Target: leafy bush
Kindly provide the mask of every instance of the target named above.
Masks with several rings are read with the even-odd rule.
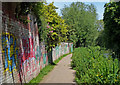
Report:
[[[120,43],[119,45],[120,41],[120,38],[119,40],[120,34],[120,28],[119,30],[120,26],[120,2],[113,2],[116,0],[112,0],[108,3],[106,3],[104,7],[105,7],[103,20],[104,22],[104,23],[103,38],[102,36],[103,40],[104,43],[106,48],[110,49],[114,52],[115,52],[116,57],[119,57],[120,55]]]
[[[72,67],[76,70],[76,81],[78,84],[82,83],[91,84],[89,83],[103,84],[108,83],[106,84],[120,83],[120,75],[118,65],[119,62],[118,59],[113,59],[110,54],[106,56],[106,52],[107,54],[110,52],[103,50],[101,50],[99,46],[95,46],[97,47],[86,47],[76,48],[73,53],[72,60],[72,64],[71,62]]]

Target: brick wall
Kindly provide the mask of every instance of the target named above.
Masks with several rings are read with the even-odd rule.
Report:
[[[39,43],[39,39],[38,32],[37,23],[34,23],[36,19],[34,16],[29,14],[27,17],[28,19],[32,20],[31,22],[26,25],[23,24],[16,20],[14,16],[14,9],[8,11],[9,7],[10,6],[3,4],[7,7],[3,10],[3,15],[1,16],[0,17],[2,21],[1,22],[2,25],[0,25],[2,29],[0,35],[0,73],[0,84],[3,83],[26,83],[28,82],[38,75],[41,69],[48,65],[48,57],[44,42]],[[68,43],[61,43],[61,45],[56,47],[54,51],[52,52],[53,56],[52,56],[54,60],[59,59],[57,58],[61,56],[64,54],[69,53],[69,51],[70,47]],[[15,6],[16,5],[10,4],[9,5],[14,8]]]
[[[48,64],[48,60],[47,53],[45,49],[45,46],[43,42],[39,44],[38,30],[37,25],[38,24],[34,24],[34,17],[31,15],[28,16],[32,21],[28,24],[27,29],[25,26],[18,22],[14,20],[9,18],[10,17],[3,16],[2,31],[2,54],[0,58],[2,58],[0,63],[0,67],[1,65],[2,69],[0,69],[2,73],[2,83],[15,83],[20,82],[25,83],[23,82],[28,82],[39,74],[40,70]]]

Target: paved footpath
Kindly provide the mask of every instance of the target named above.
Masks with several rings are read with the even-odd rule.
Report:
[[[40,83],[70,83],[74,85],[75,84],[74,80],[75,76],[75,70],[72,70],[70,65],[71,61],[72,54],[70,54],[65,57],[60,61],[59,62],[54,68],[51,72],[48,73],[48,75],[46,75]]]

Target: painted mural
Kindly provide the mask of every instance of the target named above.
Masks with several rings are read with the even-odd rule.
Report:
[[[9,33],[3,33],[2,36],[2,56],[3,60],[4,64],[3,62],[4,70],[5,71],[9,71],[10,73],[14,70],[16,70],[17,63],[18,53],[18,47],[16,45],[16,39],[14,35]]]
[[[71,45],[69,48],[69,43],[66,43],[62,42],[61,44],[52,49],[52,55],[53,61],[54,61],[60,57],[61,56],[70,52]]]
[[[20,22],[10,19],[9,17],[1,19],[3,20],[2,39],[2,59],[0,63],[2,64],[2,69],[0,69],[1,70],[3,70],[0,72],[3,72],[2,77],[0,77],[0,83],[26,83],[28,82],[39,74],[41,69],[43,69],[47,64],[48,66],[48,57],[49,57],[45,47],[45,43],[43,42],[39,42],[38,31],[37,24],[34,24],[35,18],[34,16],[30,15],[29,14],[28,19],[32,20],[26,27],[21,24]],[[52,53],[52,57],[53,61],[57,59],[61,56],[65,54],[69,53],[69,47],[73,47],[68,45],[70,44],[66,43],[61,43],[61,45],[54,47]]]

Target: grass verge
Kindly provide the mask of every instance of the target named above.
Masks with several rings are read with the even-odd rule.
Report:
[[[40,81],[43,79],[44,76],[47,75],[62,58],[72,53],[68,53],[68,54],[66,54],[58,58],[57,60],[54,61],[54,64],[50,64],[44,67],[43,69],[42,69],[36,78],[33,78],[29,83],[29,85],[30,83],[34,83],[35,85],[37,85],[37,83],[40,83]],[[36,84],[35,83],[36,83]]]

